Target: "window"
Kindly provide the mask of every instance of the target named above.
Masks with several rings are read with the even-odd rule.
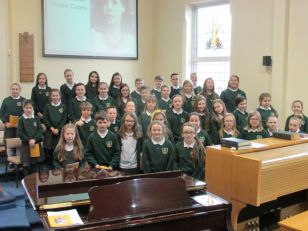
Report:
[[[220,94],[226,87],[230,74],[230,64],[231,42],[231,22],[230,5],[228,1],[220,1],[201,5],[196,5],[193,10],[193,19],[192,58],[192,71],[197,73],[198,77],[198,84],[202,86],[205,79],[210,77],[214,79],[215,83],[216,92]]]

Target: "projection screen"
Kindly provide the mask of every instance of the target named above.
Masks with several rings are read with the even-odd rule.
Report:
[[[137,0],[42,0],[43,22],[43,56],[48,57],[83,57],[94,58],[117,59],[138,59],[138,4]]]

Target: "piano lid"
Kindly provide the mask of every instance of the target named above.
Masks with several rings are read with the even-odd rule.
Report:
[[[90,204],[91,204],[90,208],[89,221],[94,220],[109,219],[117,217],[141,215],[142,214],[151,214],[166,211],[170,211],[180,209],[196,205],[188,195],[186,191],[185,181],[181,178],[177,177],[178,178],[151,178],[135,179],[104,186],[95,186],[89,190]]]

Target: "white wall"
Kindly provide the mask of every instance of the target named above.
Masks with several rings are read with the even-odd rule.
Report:
[[[154,47],[155,45],[154,54],[154,69],[166,78],[169,82],[171,73],[176,72],[180,73],[182,76],[185,72],[185,63],[182,61],[185,60],[185,49],[184,51],[185,43],[184,39],[185,35],[185,5],[183,0],[155,0],[156,13],[155,14],[155,40]]]
[[[8,86],[9,88],[8,79],[8,69],[9,71],[8,64],[8,42],[7,37],[8,39],[7,22],[8,24],[7,16],[8,18],[7,11],[7,0],[0,0],[0,52],[0,81],[1,79],[0,85],[1,83],[0,99],[1,99],[5,98],[8,94]]]
[[[303,0],[290,1],[289,26],[288,42],[287,77],[287,86],[285,94],[286,96],[286,105],[287,103],[286,111],[287,115],[291,113],[290,106],[292,101],[296,99],[300,99],[304,101],[304,107],[306,107],[306,114],[308,114],[308,62],[307,64],[308,48],[307,44],[308,38],[308,1]]]
[[[248,111],[256,109],[258,105],[258,95],[262,92],[268,92],[269,90],[270,76],[262,65],[262,56],[267,55],[271,55],[272,33],[271,34],[272,24],[272,6],[271,1],[267,0],[248,1],[242,0],[231,0],[232,29],[231,48],[231,74],[237,74],[240,78],[240,87],[247,93],[248,101]]]

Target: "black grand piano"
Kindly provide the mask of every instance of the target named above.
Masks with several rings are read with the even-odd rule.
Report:
[[[188,176],[182,175],[180,171],[133,175],[126,175],[120,172],[81,173],[73,170],[55,171],[42,172],[25,177],[22,182],[24,188],[34,209],[38,212],[46,230],[161,230],[211,230],[215,231],[224,230],[232,230],[230,219],[231,209],[230,203],[210,193],[205,191],[205,183],[194,179]],[[52,228],[48,221],[47,211],[62,211],[68,209],[76,209],[84,224]]]

